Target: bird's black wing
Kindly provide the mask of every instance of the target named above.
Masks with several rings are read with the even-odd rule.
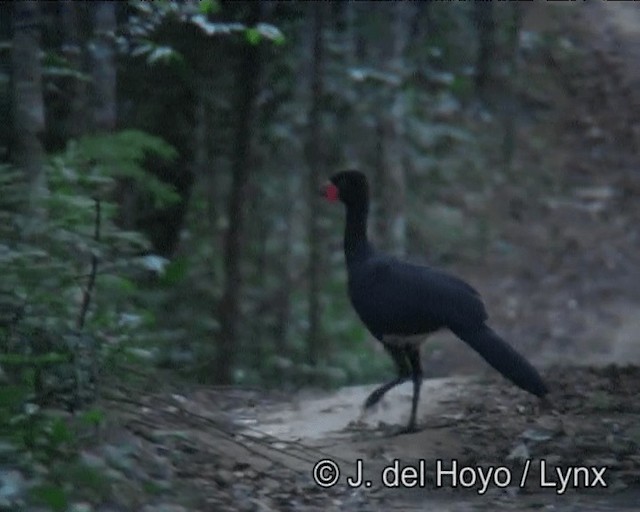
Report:
[[[349,271],[349,290],[354,307],[361,318],[375,336],[387,334],[404,335],[425,334],[450,325],[473,324],[482,323],[488,317],[478,292],[462,280],[438,270],[428,267],[409,264],[387,256],[375,255]]]

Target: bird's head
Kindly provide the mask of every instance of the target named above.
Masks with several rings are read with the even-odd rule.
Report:
[[[346,170],[334,174],[323,188],[322,193],[323,197],[329,201],[333,202],[340,200],[347,206],[362,204],[368,202],[369,193],[368,192],[368,184],[366,176],[362,172],[355,170]]]

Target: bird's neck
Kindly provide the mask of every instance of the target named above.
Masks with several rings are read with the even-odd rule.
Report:
[[[347,208],[344,242],[344,248],[347,265],[363,260],[371,253],[372,249],[368,241],[367,230],[368,204],[352,206]]]

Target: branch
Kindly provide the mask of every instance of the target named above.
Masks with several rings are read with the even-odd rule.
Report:
[[[95,283],[97,273],[98,259],[97,255],[94,252],[91,256],[91,269],[87,285],[83,292],[83,299],[77,323],[78,329],[82,330],[84,326],[86,316],[90,303],[92,293]],[[100,239],[101,213],[101,204],[99,199],[95,198],[96,219],[95,224],[94,240],[99,243]]]

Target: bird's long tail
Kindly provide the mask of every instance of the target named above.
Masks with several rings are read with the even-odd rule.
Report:
[[[519,387],[539,397],[546,395],[548,390],[544,382],[536,369],[521,355],[517,351],[501,338],[485,323],[479,326],[451,328],[452,332],[478,352],[491,366]]]

